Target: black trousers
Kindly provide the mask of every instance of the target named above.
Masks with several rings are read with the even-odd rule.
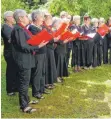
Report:
[[[103,41],[101,39],[97,45],[97,64],[99,67],[102,63],[103,50],[103,42],[102,44]]]
[[[107,64],[108,62],[108,39],[105,37],[104,36],[103,43],[103,64]]]
[[[72,48],[67,48],[66,58],[67,68],[69,64],[70,55]]]
[[[109,56],[108,55],[109,59],[109,63],[111,64],[111,36],[109,36],[108,39],[108,44]],[[110,35],[110,34],[109,33],[109,35]]]
[[[31,69],[23,69],[19,68],[18,71],[19,85],[19,97],[20,109],[23,109],[27,107],[29,102],[28,90],[30,81]]]
[[[90,40],[82,41],[81,45],[82,43],[81,48],[82,46],[82,62],[83,66],[87,66],[88,67],[92,65],[93,63],[93,53],[94,43],[93,39]]]
[[[14,59],[13,59],[11,51],[5,50],[4,53],[4,57],[7,65],[6,66],[6,89],[7,93],[16,92],[18,91],[18,84],[17,73],[17,69]]]
[[[97,65],[97,43],[94,43],[93,54],[93,67],[96,67]]]
[[[81,48],[82,52],[81,50],[82,54],[81,58],[82,56],[81,60],[82,58],[82,61],[81,65],[83,66],[87,66],[87,59],[88,55],[87,50],[87,41],[81,41]]]
[[[109,58],[110,65],[111,63],[111,46],[110,48],[110,52],[109,50],[110,54],[110,60]]]
[[[89,40],[88,41],[88,46],[87,44],[88,50],[87,48],[88,52],[87,50],[88,54],[87,56],[89,57],[87,57],[88,61],[87,62],[87,66],[91,66],[93,63],[93,53],[94,43],[93,39]]]
[[[31,75],[32,89],[32,94],[33,96],[39,93],[39,92],[43,92],[45,89],[45,64],[46,54],[37,54],[35,57],[36,63],[36,67],[32,68],[31,71]]]
[[[73,63],[74,61],[73,65],[76,66],[74,65],[80,66],[81,62],[81,57],[80,59],[81,53],[81,41],[79,40],[77,40],[73,42]]]

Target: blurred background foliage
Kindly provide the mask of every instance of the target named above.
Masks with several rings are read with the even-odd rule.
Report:
[[[8,10],[14,10],[18,8],[22,8],[26,10],[26,11],[30,13],[33,9],[41,8],[43,9],[47,9],[54,15],[59,15],[61,11],[66,11],[70,14],[72,15],[76,15],[78,14],[82,16],[84,16],[85,13],[87,13],[93,17],[104,17],[106,20],[110,15],[111,17],[111,0],[2,0],[2,9],[1,7],[2,14],[2,16],[4,12]]]

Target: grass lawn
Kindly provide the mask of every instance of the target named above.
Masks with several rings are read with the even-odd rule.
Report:
[[[3,55],[1,61],[2,68],[1,87],[1,95],[2,101],[1,99],[2,109],[1,107],[2,113],[2,118],[45,118],[72,118],[99,118],[103,117],[107,118],[111,118],[111,65],[104,65],[101,67],[80,73],[73,73],[71,68],[69,69],[70,75],[70,77],[66,78],[64,84],[57,84],[56,88],[50,92],[52,93],[48,95],[44,95],[46,99],[40,100],[39,104],[35,105],[32,106],[36,108],[39,110],[35,113],[31,114],[24,114],[19,110],[18,95],[17,93],[16,96],[12,97],[8,97],[6,94],[5,85],[5,72],[6,64],[4,60]],[[29,88],[29,93],[31,98],[31,88]]]

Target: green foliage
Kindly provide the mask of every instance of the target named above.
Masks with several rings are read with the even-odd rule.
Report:
[[[30,12],[35,9],[42,8],[42,9],[45,8],[49,10],[53,15],[59,15],[61,11],[66,11],[70,14],[73,15],[80,14],[82,17],[86,13],[90,14],[92,17],[103,17],[107,19],[110,15],[111,17],[111,0],[47,0],[47,3],[46,4],[41,2],[43,0],[2,0],[2,13],[3,13],[8,10],[14,10],[18,8],[22,8],[28,11],[29,12]]]
[[[81,15],[83,15],[87,12],[88,13],[93,17],[98,17],[96,18],[103,17],[107,19],[109,16],[110,18],[111,12],[111,0],[106,0],[108,1],[104,0],[78,0],[78,3],[81,4],[81,10],[80,8]]]
[[[81,5],[80,7],[79,4],[78,5],[77,0],[63,0],[65,1],[58,0],[53,1],[55,0],[53,0],[52,4],[51,4],[49,9],[51,13],[59,15],[58,14],[62,11],[66,11],[72,15],[73,14],[79,14],[80,10]]]
[[[55,14],[59,14],[60,12],[64,10],[73,15],[77,14],[81,14],[79,15],[84,16],[85,13],[89,13],[92,17],[103,17],[107,19],[110,15],[111,17],[111,0],[62,0],[64,1],[58,0],[53,0],[53,1],[50,6],[49,11],[50,9],[51,13]]]
[[[1,13],[2,17],[2,23],[3,21],[3,13],[7,11],[14,11],[16,9],[21,9],[19,8],[23,9],[28,10],[27,6],[25,6],[24,2],[23,2],[20,0],[2,0],[1,3],[1,11],[2,15]]]

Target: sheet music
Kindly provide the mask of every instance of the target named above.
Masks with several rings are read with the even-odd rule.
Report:
[[[89,37],[92,38],[97,34],[95,33],[91,33],[86,35]]]
[[[74,34],[79,31],[76,29],[75,28],[72,32],[72,34]]]

